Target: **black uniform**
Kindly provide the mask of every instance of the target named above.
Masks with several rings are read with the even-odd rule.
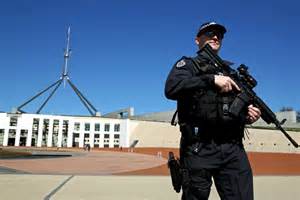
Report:
[[[247,110],[241,113],[239,117],[232,117],[228,111],[237,94],[234,91],[226,93],[220,93],[216,87],[214,81],[214,75],[224,73],[221,71],[217,71],[203,52],[199,51],[197,57],[193,58],[184,57],[175,64],[170,73],[166,81],[165,92],[166,97],[173,100],[177,100],[177,107],[179,123],[181,132],[180,161],[183,168],[183,192],[182,199],[187,200],[197,200],[208,199],[213,176],[218,193],[222,200],[249,200],[253,199],[253,179],[252,172],[242,141]]]

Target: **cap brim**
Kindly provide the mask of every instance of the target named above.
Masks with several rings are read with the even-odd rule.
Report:
[[[199,30],[197,36],[198,37],[202,34],[208,31],[215,30],[219,31],[220,33],[225,34],[226,32],[226,28],[223,26],[219,24],[212,24],[210,25],[205,27]]]

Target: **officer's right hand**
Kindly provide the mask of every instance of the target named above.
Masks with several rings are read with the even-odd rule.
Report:
[[[238,86],[230,77],[226,76],[219,75],[215,75],[214,78],[215,85],[219,88],[220,88],[220,92],[228,92],[234,90],[232,89],[237,89],[235,90],[240,91],[240,88]]]

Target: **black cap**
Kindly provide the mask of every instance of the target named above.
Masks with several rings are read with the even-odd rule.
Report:
[[[215,22],[208,22],[203,24],[202,24],[199,29],[197,34],[197,38],[198,37],[205,32],[213,30],[217,30],[221,32],[219,33],[225,34],[226,32],[226,28],[222,25],[219,24]]]

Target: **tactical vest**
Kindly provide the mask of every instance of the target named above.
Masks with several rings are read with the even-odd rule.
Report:
[[[179,124],[186,124],[184,123],[192,124],[203,129],[213,130],[214,129],[218,130],[227,129],[240,131],[244,127],[244,123],[246,114],[242,114],[238,117],[232,116],[229,112],[230,107],[237,95],[233,92],[226,93],[222,93],[218,92],[216,87],[212,87],[214,88],[203,89],[196,91],[192,91],[187,94],[183,99],[179,99],[177,108],[178,110],[178,114]],[[224,72],[216,71],[215,67],[211,64],[206,61],[200,62],[194,58],[190,58],[193,64],[197,76],[205,74],[221,74]]]

